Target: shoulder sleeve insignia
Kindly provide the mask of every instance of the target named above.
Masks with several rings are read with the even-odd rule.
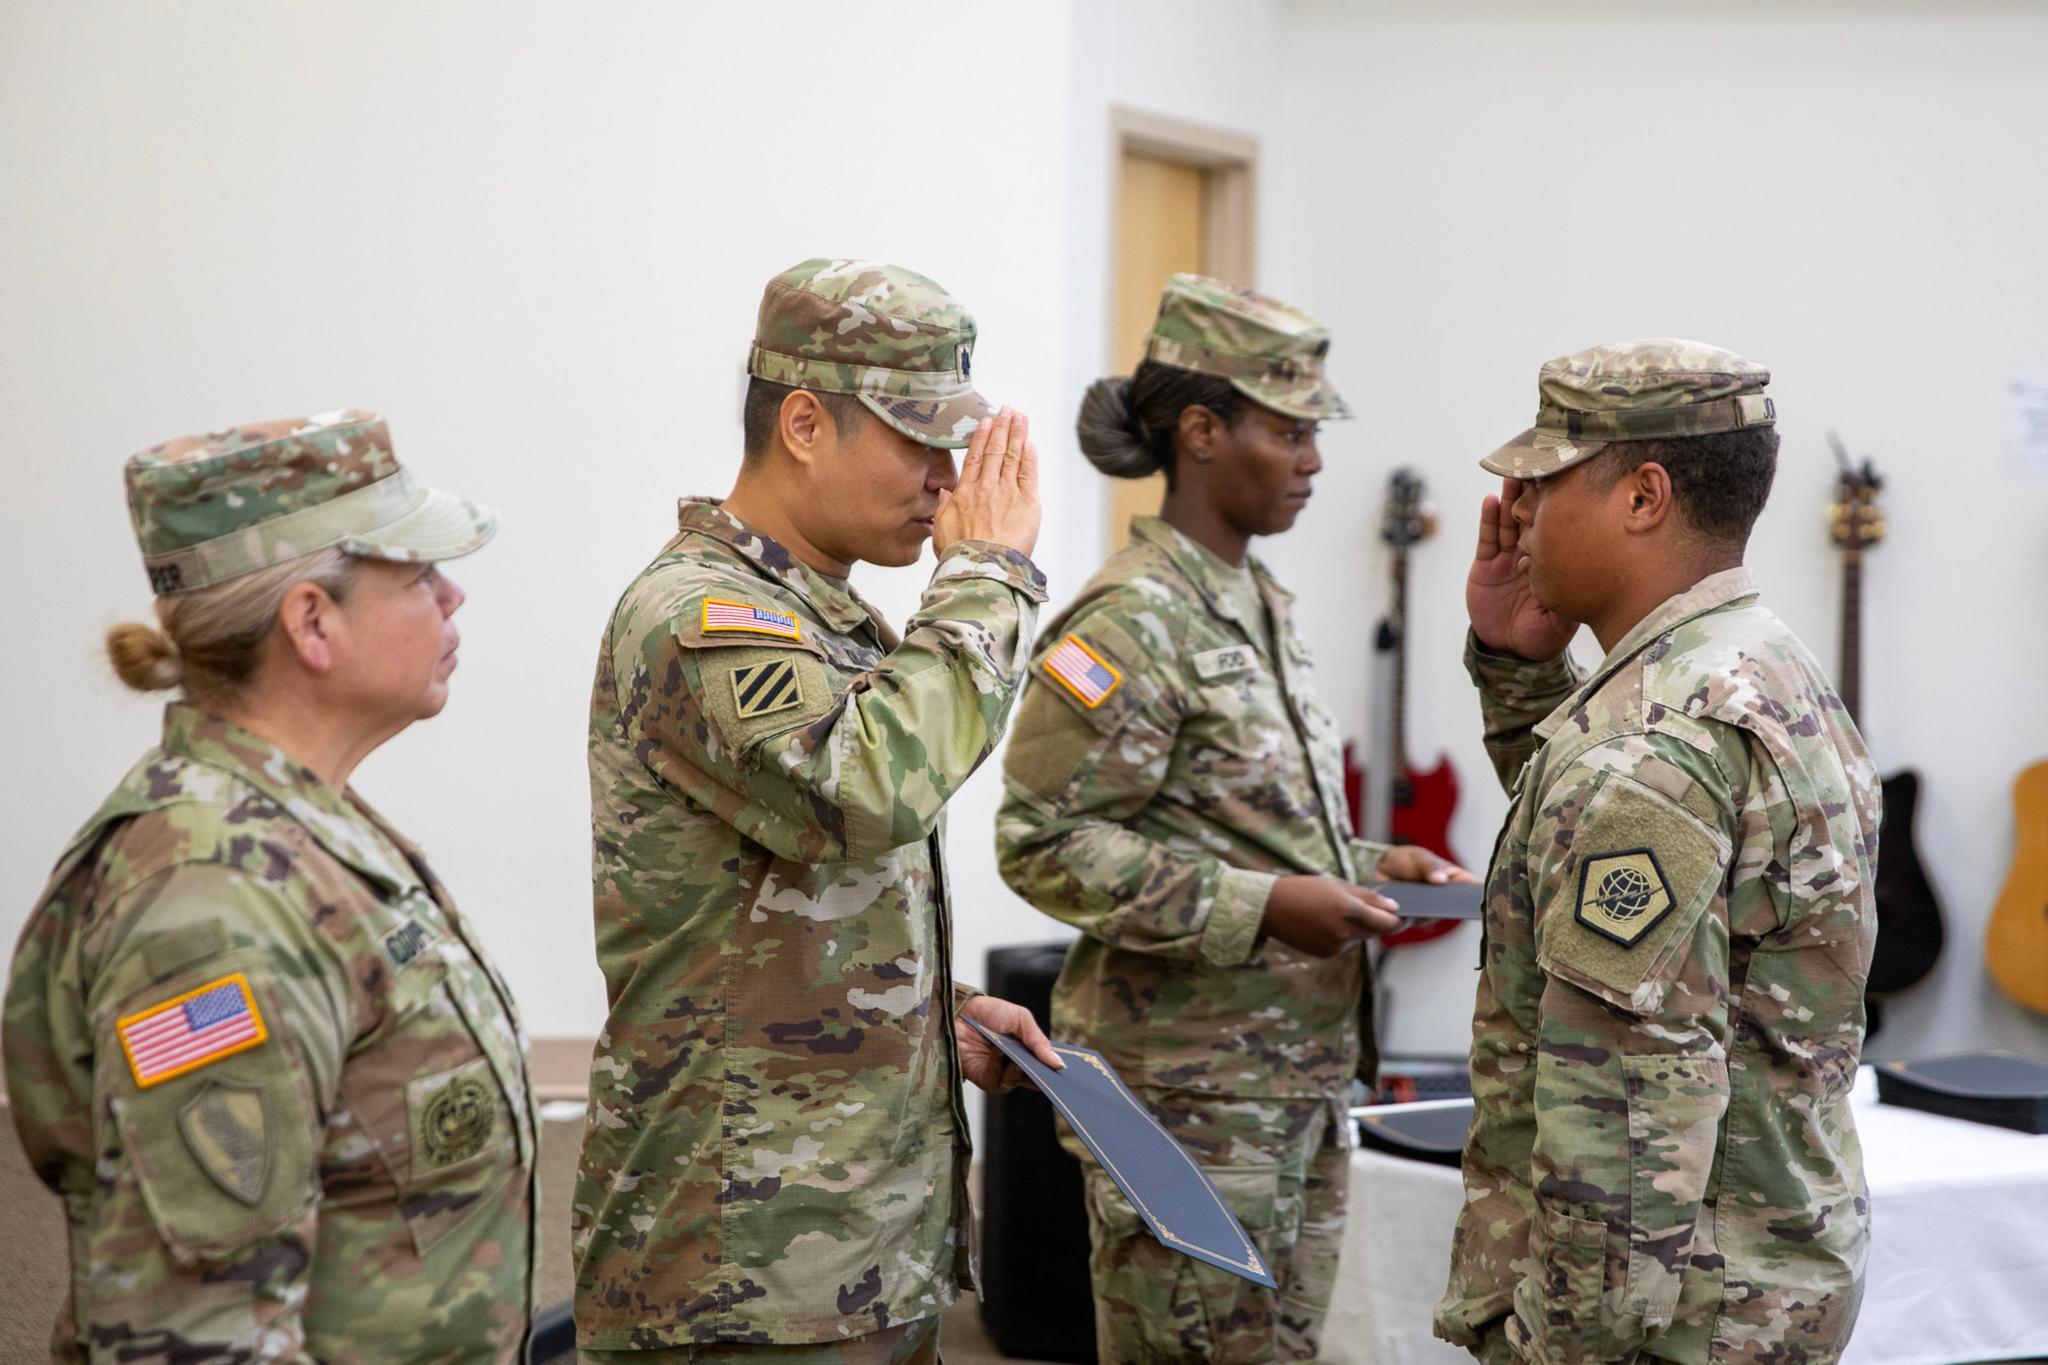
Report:
[[[727,632],[759,634],[794,640],[801,640],[800,624],[793,614],[750,604],[706,597],[701,606],[701,629],[705,634]]]
[[[1046,674],[1091,709],[1098,707],[1122,684],[1122,674],[1100,654],[1074,634],[1068,634],[1042,661],[1041,667]]]
[[[236,972],[118,1021],[117,1030],[137,1086],[145,1089],[230,1056],[263,1045],[269,1034],[245,975]]]
[[[1582,863],[1575,919],[1586,928],[1626,948],[1633,948],[1674,906],[1670,885],[1654,853],[1645,847],[1592,856]]]
[[[792,658],[781,657],[735,668],[729,676],[738,718],[745,719],[769,715],[800,706],[803,700],[802,680]]]

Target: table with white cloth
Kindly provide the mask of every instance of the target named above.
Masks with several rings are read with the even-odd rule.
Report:
[[[2048,1357],[2048,1134],[2038,1136],[1877,1103],[1874,1072],[1864,1067],[1852,1095],[1871,1203],[1873,1233],[1864,1301],[1843,1365],[1951,1365],[1966,1362]],[[1447,1283],[1452,1231],[1464,1191],[1458,1169],[1363,1148],[1353,1153],[1348,1220],[1337,1284],[1324,1336],[1324,1358],[1347,1365],[1455,1365],[1472,1357],[1432,1336],[1430,1316]],[[1439,1107],[1464,1101],[1427,1101],[1378,1111]]]

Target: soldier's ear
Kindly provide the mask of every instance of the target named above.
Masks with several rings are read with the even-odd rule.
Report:
[[[336,604],[324,589],[308,580],[291,585],[280,604],[276,627],[288,648],[307,671],[324,676],[334,665],[333,631],[339,622]]]
[[[1647,461],[1637,467],[1621,481],[1622,491],[1626,495],[1625,524],[1632,533],[1647,533],[1662,525],[1674,509],[1674,495],[1670,476],[1665,467],[1653,461]]]
[[[1213,410],[1200,404],[1190,404],[1181,410],[1177,422],[1178,444],[1180,450],[1191,458],[1205,462],[1213,456],[1215,443],[1224,425]]]
[[[778,415],[778,430],[784,447],[797,462],[807,468],[828,452],[837,435],[836,427],[815,393],[798,388],[784,396]]]

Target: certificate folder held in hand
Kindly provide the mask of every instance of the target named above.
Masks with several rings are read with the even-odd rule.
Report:
[[[1054,1049],[1066,1063],[1064,1071],[1051,1071],[1018,1041],[975,1025],[1052,1103],[1163,1245],[1266,1287],[1278,1288],[1259,1252],[1195,1160],[1131,1094],[1099,1054],[1090,1049],[1055,1043]]]
[[[1482,919],[1482,885],[1471,882],[1436,883],[1399,881],[1374,884],[1370,889],[1395,901],[1403,920]]]

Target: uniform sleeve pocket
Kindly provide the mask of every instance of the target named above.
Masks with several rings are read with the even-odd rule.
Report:
[[[1608,1231],[1604,1222],[1575,1218],[1553,1208],[1539,1205],[1530,1248],[1537,1265],[1535,1274],[1521,1278],[1514,1289],[1514,1313],[1531,1344],[1530,1358],[1562,1365],[1577,1365],[1615,1358],[1604,1351],[1606,1335],[1603,1327]]]

